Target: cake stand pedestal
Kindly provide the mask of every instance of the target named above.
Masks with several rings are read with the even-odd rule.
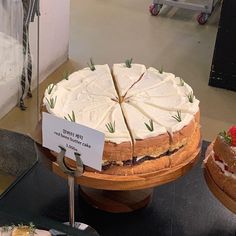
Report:
[[[131,212],[138,209],[146,207],[149,203],[151,201],[153,190],[152,188],[140,190],[127,191],[117,191],[97,189],[89,188],[81,185],[80,190],[80,194],[88,203],[94,207],[105,211],[114,213],[127,212]]]
[[[234,213],[236,214],[236,201],[234,200],[219,187],[212,177],[206,166],[204,169],[204,174],[205,180],[210,190],[213,194],[223,205]],[[213,145],[211,143],[206,152],[206,155],[212,151],[212,149]]]

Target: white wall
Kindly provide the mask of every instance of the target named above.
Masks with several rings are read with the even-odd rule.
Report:
[[[40,83],[61,64],[68,59],[69,35],[70,4],[70,0],[40,0],[40,8],[41,12],[40,21],[40,58],[39,63]],[[5,83],[1,83],[1,90],[4,95],[4,102],[2,101],[0,109],[0,118],[9,112],[14,106],[18,104],[21,90],[19,78],[15,78],[16,81],[9,81]],[[35,22],[30,23],[30,41],[33,64],[33,68],[32,89],[36,87],[36,77],[37,45],[37,18],[35,18]],[[10,91],[9,88],[13,88]]]
[[[42,81],[61,64],[68,59],[69,37],[69,30],[70,8],[70,0],[40,0],[40,9],[41,13],[40,20],[40,41],[39,39],[40,47],[40,54],[39,52],[40,59],[39,61],[40,81]],[[34,64],[34,78],[35,76],[36,68],[37,46],[36,42],[37,32],[37,17],[34,23],[31,23],[30,28],[30,41],[31,45]]]

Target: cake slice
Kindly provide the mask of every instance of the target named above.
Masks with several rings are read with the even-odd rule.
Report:
[[[130,67],[126,67],[128,66],[124,63],[120,63],[122,64],[114,64],[113,66],[113,70],[114,80],[117,87],[117,89],[119,92],[120,97],[123,98],[126,94],[129,89],[138,81],[145,72],[146,71],[146,67],[144,65],[140,64],[130,64]]]
[[[163,82],[167,80],[169,80],[175,77],[174,74],[171,73],[161,72],[156,69],[152,67],[149,67],[139,81],[132,86],[127,92],[127,93],[126,97],[128,98],[132,96],[134,96],[141,93],[142,94],[146,92],[146,91],[157,87]]]
[[[209,152],[204,161],[206,167],[214,181],[219,187],[222,190],[233,199],[236,200],[236,126],[232,126],[227,132],[222,132],[217,136],[216,140],[212,143],[212,147]]]
[[[132,140],[128,130],[119,104],[117,102],[109,111],[106,116],[95,128],[105,134],[105,139],[104,154],[103,158],[104,162],[108,162],[110,164],[121,164],[123,163],[118,163],[123,161],[132,160],[133,155],[132,154]]]
[[[128,103],[123,103],[121,104],[124,116],[126,120],[132,136],[134,145],[134,151],[133,156],[139,159],[153,159],[158,157],[169,150],[169,136],[166,129],[162,126],[152,120],[141,112],[135,107]]]
[[[189,138],[191,138],[192,134],[193,134],[197,124],[196,124],[194,116],[192,114],[186,113],[179,111],[172,111],[166,110],[141,102],[130,101],[130,103],[138,109],[150,119],[154,121],[158,124],[166,129],[170,136],[170,146],[169,151],[172,151],[181,147],[186,144]]]

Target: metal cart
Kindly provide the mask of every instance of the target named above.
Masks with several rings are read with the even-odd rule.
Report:
[[[158,15],[163,5],[173,6],[176,7],[193,10],[194,11],[200,11],[201,13],[197,16],[197,20],[200,25],[204,25],[207,21],[209,17],[213,11],[216,4],[220,2],[220,0],[207,0],[205,4],[201,3],[201,5],[199,2],[199,4],[187,2],[180,0],[181,1],[175,0],[153,0],[153,3],[150,5],[149,10],[151,14],[151,15],[156,16]]]

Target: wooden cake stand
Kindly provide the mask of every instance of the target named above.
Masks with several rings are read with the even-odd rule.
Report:
[[[205,180],[210,190],[213,194],[223,205],[234,213],[236,214],[236,201],[234,200],[219,187],[212,177],[207,167],[205,167],[204,170],[204,174]],[[213,146],[214,145],[210,144],[206,152],[206,157],[212,150]]]
[[[200,152],[200,144],[199,140],[196,140],[199,144],[198,148],[183,162],[177,166],[149,173],[126,176],[110,175],[93,172],[85,171],[81,177],[76,178],[76,182],[80,185],[80,193],[84,198],[88,202],[95,207],[108,212],[130,212],[145,207],[150,201],[152,196],[153,188],[154,187],[173,181],[182,176],[191,169],[193,165],[197,162]],[[55,157],[49,150],[44,148],[40,145],[40,149],[44,152],[45,156],[51,160],[51,170],[58,175],[64,178],[68,178],[55,161]],[[40,131],[36,129],[34,136],[35,141],[40,144],[41,144]]]

